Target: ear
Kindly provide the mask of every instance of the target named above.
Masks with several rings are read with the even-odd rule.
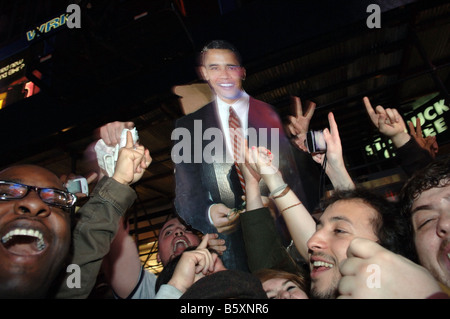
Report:
[[[197,72],[200,78],[206,81],[209,81],[209,76],[208,78],[206,67],[202,65],[203,66],[201,66],[197,68]]]
[[[157,262],[160,263],[161,263],[161,260],[159,252],[157,254]]]
[[[242,69],[242,73],[241,78],[243,81],[246,79],[246,70],[243,66],[241,69]]]

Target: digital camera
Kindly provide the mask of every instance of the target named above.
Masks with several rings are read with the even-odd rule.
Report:
[[[306,136],[305,145],[310,153],[325,153],[327,148],[326,143],[323,136],[323,132],[324,131],[321,130],[317,131],[308,131]]]

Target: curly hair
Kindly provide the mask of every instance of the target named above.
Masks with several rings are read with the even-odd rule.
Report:
[[[450,184],[450,157],[448,156],[437,160],[436,160],[431,163],[411,176],[408,181],[404,184],[400,192],[399,200],[400,206],[400,213],[406,222],[407,232],[407,236],[411,245],[412,256],[410,259],[417,262],[418,258],[414,243],[414,238],[415,234],[412,221],[412,207],[415,201],[423,192],[433,188],[445,187]]]
[[[409,218],[411,217],[411,209],[414,202],[423,192],[433,188],[444,187],[450,184],[450,156],[446,156],[429,164],[425,167],[414,174],[404,185],[400,193],[401,213],[405,216]]]

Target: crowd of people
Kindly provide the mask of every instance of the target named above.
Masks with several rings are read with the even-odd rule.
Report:
[[[203,130],[214,127],[222,132],[223,146],[212,157],[222,165],[214,165],[207,161],[176,164],[176,194],[174,215],[160,229],[158,239],[158,259],[164,267],[159,276],[143,268],[134,240],[129,234],[126,213],[137,198],[132,187],[151,166],[150,151],[135,141],[128,131],[126,146],[120,148],[113,176],[101,176],[88,200],[77,208],[77,196],[68,192],[61,178],[44,168],[33,165],[16,165],[0,170],[0,298],[89,298],[99,273],[103,272],[115,298],[152,299],[215,299],[219,298],[274,299],[395,298],[433,299],[450,298],[450,157],[439,156],[436,140],[423,138],[419,123],[407,126],[396,108],[373,107],[366,96],[362,101],[372,122],[381,134],[392,140],[400,166],[408,176],[397,201],[392,201],[354,182],[346,167],[337,123],[332,112],[328,114],[329,127],[322,131],[327,150],[311,154],[305,148],[306,133],[313,118],[315,103],[310,103],[304,112],[299,98],[294,99],[295,112],[284,126],[273,107],[249,96],[242,87],[246,72],[238,52],[230,43],[216,40],[206,45],[200,55],[199,73],[215,92],[215,100],[199,110],[178,120],[176,127],[191,130],[196,121],[203,121]],[[112,122],[100,128],[100,138],[108,145],[118,145],[123,128],[133,128],[132,122]],[[316,189],[322,171],[333,185],[333,192],[317,201],[310,189]],[[236,112],[243,138],[238,145],[234,129],[227,126],[231,107]],[[277,134],[268,137],[269,144],[261,143],[260,128],[277,129]],[[286,238],[300,257],[300,263],[286,246]],[[320,203],[320,214],[315,219],[311,211]],[[67,269],[70,264],[79,267],[75,275]],[[200,187],[189,186],[193,179]],[[256,139],[249,138],[254,130]],[[240,153],[234,156],[236,145]],[[213,178],[221,173],[227,176]]]

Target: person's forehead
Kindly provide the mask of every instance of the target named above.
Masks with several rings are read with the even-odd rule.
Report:
[[[184,226],[182,222],[177,218],[173,218],[169,220],[164,224],[163,228],[165,228],[173,226],[180,226],[180,225]]]
[[[335,202],[328,206],[320,217],[319,221],[320,223],[331,222],[336,222],[340,220],[353,223],[353,222],[360,221],[364,218],[373,218],[376,213],[375,209],[370,205],[361,199],[346,199],[344,200],[339,200]]]
[[[443,181],[441,184],[446,186],[434,187],[429,189],[422,192],[414,201],[412,206],[412,210],[413,210],[417,207],[423,205],[432,205],[438,203],[441,199],[445,198],[449,198],[450,200],[450,185],[447,181],[447,185],[445,185]]]
[[[238,59],[236,55],[233,51],[226,49],[211,49],[207,51],[206,50],[204,57],[204,62],[206,65],[211,64],[215,64],[220,62],[222,63],[226,62],[228,63],[232,63],[236,65],[240,65]]]
[[[26,184],[32,186],[45,187],[58,188],[63,189],[63,183],[55,174],[48,170],[44,168],[38,166],[28,165],[24,165],[20,166],[15,166],[7,168],[0,172],[0,180],[4,180],[16,182]]]
[[[183,223],[177,218],[172,218],[165,223],[161,229],[161,233],[162,233],[168,229],[171,229],[175,227],[185,227]]]
[[[264,281],[263,284],[265,286],[273,287],[274,286],[280,287],[283,286],[290,281],[289,279],[280,277],[272,277],[274,278],[270,278]]]

